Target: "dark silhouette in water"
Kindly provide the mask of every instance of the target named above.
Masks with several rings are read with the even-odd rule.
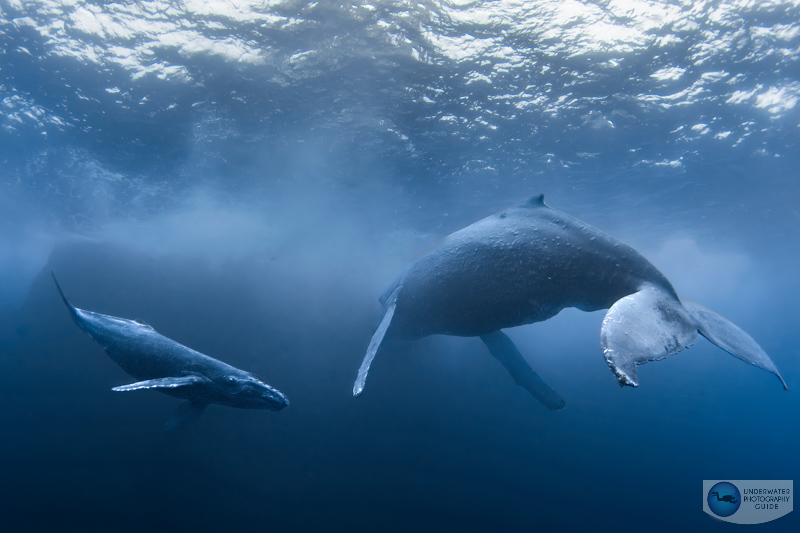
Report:
[[[680,298],[664,275],[636,250],[591,226],[546,205],[541,194],[522,205],[484,219],[450,235],[442,245],[407,267],[380,297],[385,313],[370,343],[352,392],[357,398],[363,391],[371,363],[383,341],[413,339],[435,334],[478,336],[518,383],[549,409],[561,409],[565,402],[537,376],[501,329],[547,320],[568,306],[588,311],[610,308],[603,321],[600,340],[606,360],[621,385],[637,386],[636,365],[663,359],[694,344],[699,333],[736,357],[777,375],[785,389],[786,384],[771,359],[749,335],[721,316],[693,302]]]
[[[717,501],[721,501],[726,502],[733,504],[737,503],[737,502],[736,498],[732,495],[725,495],[722,497],[720,497],[718,491],[714,491],[709,493],[709,495],[713,495],[717,497]]]
[[[106,351],[107,355],[139,382],[113,388],[114,391],[130,391],[144,389],[154,389],[169,395],[185,400],[166,424],[166,429],[173,429],[199,417],[207,406],[212,403],[239,408],[281,410],[290,403],[283,394],[252,374],[207,356],[180,344],[158,333],[150,326],[138,320],[130,320],[79,309],[72,305],[64,294],[53,272],[53,278],[74,322]]]

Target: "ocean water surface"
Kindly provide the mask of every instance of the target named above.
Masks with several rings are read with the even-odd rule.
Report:
[[[4,531],[621,531],[725,531],[734,528],[703,513],[703,479],[800,479],[800,379],[798,314],[800,237],[800,2],[794,1],[518,0],[354,1],[144,1],[0,0],[0,465],[0,527]],[[385,348],[376,359],[364,396],[352,398],[353,381],[381,312],[378,296],[401,270],[452,232],[542,192],[547,203],[632,245],[663,271],[679,293],[718,312],[750,333],[772,358],[790,387],[787,393],[773,375],[739,361],[705,340],[671,358],[639,367],[639,388],[619,388],[603,357],[598,337],[604,312],[564,311],[549,321],[506,330],[528,361],[567,402],[564,410],[549,412],[518,387],[477,338],[437,336]],[[259,376],[288,396],[292,404],[280,413],[211,406],[200,420],[170,433],[162,427],[180,402],[156,391],[114,392],[110,388],[134,381],[72,323],[50,276],[51,268],[75,306],[115,316],[141,319],[172,339]],[[754,531],[797,531],[797,513],[754,527]]]

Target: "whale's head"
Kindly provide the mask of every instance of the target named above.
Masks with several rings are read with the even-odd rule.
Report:
[[[215,387],[217,394],[221,396],[220,403],[231,407],[257,409],[266,409],[274,411],[278,411],[288,406],[289,402],[288,398],[278,390],[272,387],[256,376],[246,372],[233,374],[232,373],[215,380]]]

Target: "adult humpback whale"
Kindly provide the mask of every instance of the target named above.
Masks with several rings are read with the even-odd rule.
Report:
[[[450,235],[440,246],[407,267],[380,297],[384,316],[370,342],[352,392],[357,398],[363,391],[370,366],[383,341],[415,339],[435,334],[478,336],[518,383],[548,408],[561,409],[565,402],[537,376],[501,329],[547,320],[568,306],[588,311],[610,308],[602,323],[601,344],[606,361],[621,385],[638,386],[635,366],[668,357],[696,343],[698,332],[733,356],[777,375],[785,389],[787,385],[766,353],[750,336],[728,320],[698,304],[679,297],[666,277],[636,250],[593,227],[546,205],[541,194],[519,206],[486,218]]]
[[[169,395],[185,400],[166,424],[166,429],[173,429],[197,418],[210,403],[240,408],[265,409],[276,411],[288,406],[288,400],[282,393],[270,386],[254,375],[207,356],[180,344],[160,334],[143,322],[119,318],[76,308],[66,298],[53,272],[53,278],[74,322],[106,351],[107,355],[138,382],[127,385],[114,387],[113,391],[130,391],[144,389],[154,389]]]

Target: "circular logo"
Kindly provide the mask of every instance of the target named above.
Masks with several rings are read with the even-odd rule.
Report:
[[[711,511],[718,516],[723,517],[727,517],[732,515],[739,509],[741,502],[740,492],[736,486],[729,482],[719,482],[711,488],[707,496],[708,505]]]

